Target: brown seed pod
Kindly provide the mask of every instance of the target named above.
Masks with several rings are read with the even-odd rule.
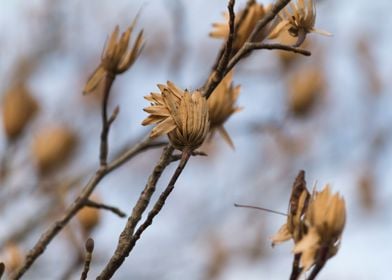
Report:
[[[4,262],[5,268],[8,273],[11,273],[19,267],[20,267],[23,262],[23,254],[20,248],[17,244],[13,242],[9,242],[5,247],[2,256],[2,260],[4,260]]]
[[[38,109],[38,103],[32,96],[26,87],[22,85],[19,85],[7,91],[4,97],[2,104],[3,123],[6,135],[10,139],[14,139],[18,137],[22,132],[31,119],[32,120]]]
[[[295,73],[288,83],[288,95],[289,108],[291,112],[298,116],[303,115],[309,112],[320,98],[325,87],[325,82],[323,73],[320,69],[312,67],[309,67],[302,69]]]
[[[95,208],[89,207],[84,207],[78,212],[77,217],[77,218],[81,225],[83,232],[88,235],[99,224],[101,220],[101,217],[100,210]],[[101,199],[97,196],[93,196],[93,200],[99,202],[100,200]]]
[[[32,147],[32,152],[34,160],[37,166],[40,173],[43,174],[52,171],[66,162],[66,161],[70,156],[76,145],[77,141],[76,136],[73,131],[68,128],[64,126],[55,126],[50,128],[46,128],[39,132],[35,138]]]

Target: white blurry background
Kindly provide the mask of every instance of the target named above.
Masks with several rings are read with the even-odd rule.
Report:
[[[317,181],[318,188],[329,183],[346,198],[348,217],[341,248],[337,256],[330,260],[318,279],[389,279],[389,266],[392,255],[391,178],[392,157],[391,140],[392,126],[390,80],[392,74],[390,1],[345,1],[331,0],[318,2],[317,27],[333,32],[333,37],[308,36],[314,55],[309,58],[299,57],[298,67],[317,66],[325,72],[326,88],[322,99],[310,113],[301,118],[288,114],[287,95],[287,81],[294,70],[286,71],[275,53],[262,50],[238,65],[234,80],[235,84],[241,84],[241,93],[238,104],[245,109],[231,118],[226,126],[236,146],[232,151],[218,135],[203,149],[210,155],[205,158],[192,158],[164,209],[143,236],[130,256],[115,275],[114,279],[287,279],[291,269],[291,243],[272,248],[269,239],[285,221],[284,217],[234,207],[233,203],[246,203],[286,212],[292,182],[300,169],[306,170],[309,189]],[[2,245],[28,222],[48,211],[54,211],[53,219],[61,214],[45,207],[48,201],[39,190],[42,180],[36,174],[30,153],[32,137],[41,128],[58,122],[67,124],[79,134],[79,144],[70,163],[50,179],[65,180],[85,171],[90,175],[97,165],[100,127],[99,101],[93,96],[83,97],[81,93],[86,79],[98,63],[104,43],[116,24],[124,30],[140,10],[137,29],[144,28],[147,46],[133,68],[116,80],[111,96],[110,107],[120,104],[121,112],[111,131],[110,144],[113,151],[135,141],[149,131],[139,124],[146,115],[142,110],[147,104],[143,96],[157,89],[156,84],[170,80],[184,88],[197,88],[203,85],[222,42],[208,37],[212,22],[222,21],[221,13],[226,9],[227,1],[139,0],[94,1],[0,0],[0,94],[18,77],[18,65],[24,60],[33,66],[25,82],[40,103],[41,111],[18,144],[10,160],[12,173],[0,186],[0,241]],[[149,151],[104,179],[97,189],[102,200],[130,213],[161,151]],[[65,234],[60,234],[28,273],[25,279],[60,279],[74,259],[75,252]],[[118,237],[126,221],[103,211],[101,223],[91,234],[96,245],[90,277],[94,278],[107,262],[117,244]],[[47,226],[50,220],[34,227],[19,243],[23,250],[28,250]],[[363,55],[358,49],[359,41],[369,49],[370,69],[363,62]],[[175,165],[169,167],[158,184],[158,190],[164,189]],[[361,184],[364,177],[372,181],[369,194],[364,193]],[[5,136],[0,132],[0,155],[5,154]],[[6,198],[15,190],[23,190],[11,199]],[[70,279],[79,279],[79,269]],[[363,203],[363,199],[370,199],[370,206]],[[245,1],[238,1],[237,8],[243,6]]]

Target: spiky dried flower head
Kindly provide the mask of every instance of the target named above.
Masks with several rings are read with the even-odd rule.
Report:
[[[203,142],[209,130],[209,118],[207,100],[202,95],[200,91],[196,91],[190,92],[186,90],[182,90],[173,83],[168,80],[167,85],[157,85],[160,89],[161,93],[152,93],[144,98],[152,103],[151,105],[143,110],[150,114],[142,123],[142,125],[158,124],[152,130],[150,135],[152,138],[167,134],[172,145],[179,150],[185,150],[183,149],[193,150],[199,147]]]
[[[129,43],[131,40],[131,36],[136,23],[136,18],[128,29],[120,35],[120,30],[118,25],[117,25],[109,38],[107,43],[103,51],[100,64],[89,78],[86,84],[83,92],[86,93],[92,92],[99,84],[105,76],[109,75],[113,76],[123,73],[131,67],[138,57],[142,49],[143,43],[143,30],[139,32],[137,37],[132,47],[129,50]]]
[[[300,265],[305,271],[324,258],[324,262],[335,255],[338,251],[341,240],[342,233],[346,222],[346,217],[345,200],[337,193],[333,195],[329,185],[326,185],[322,191],[313,193],[305,217],[305,222],[308,228],[307,234],[296,244],[293,251],[297,254],[301,254],[301,258]]]
[[[6,136],[10,139],[14,139],[18,137],[23,131],[27,124],[32,120],[39,108],[37,101],[33,97],[28,89],[23,85],[19,85],[13,87],[6,92],[4,98],[2,102],[2,116],[4,128]]]
[[[212,134],[216,131],[218,131],[226,142],[232,147],[234,147],[233,143],[229,135],[223,125],[228,119],[231,115],[241,110],[236,104],[240,91],[240,85],[234,86],[232,82],[233,73],[231,70],[226,76],[219,84],[214,91],[210,97],[207,102],[209,111],[210,123],[210,130]]]
[[[255,1],[249,1],[246,8],[238,12],[235,21],[235,37],[233,45],[234,50],[238,50],[244,44],[252,32],[254,27],[259,20],[263,18],[269,6],[264,6],[260,4]],[[226,11],[224,15],[226,21],[219,23],[213,23],[213,29],[209,35],[214,38],[226,39],[229,34],[229,15]]]
[[[282,32],[288,31],[292,37],[298,37],[298,40],[295,46],[301,45],[305,39],[307,33],[316,33],[328,36],[332,35],[328,32],[319,30],[315,28],[316,15],[316,11],[315,6],[313,0],[297,0],[297,2],[290,2],[288,6],[282,10],[279,14],[280,21],[272,31],[269,36],[270,39],[274,39]]]

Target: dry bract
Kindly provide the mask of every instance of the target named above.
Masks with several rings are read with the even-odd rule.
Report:
[[[308,228],[308,232],[301,241],[297,243],[293,251],[301,254],[301,267],[307,270],[321,258],[325,258],[325,262],[329,258],[333,257],[337,252],[341,241],[341,237],[345,224],[346,218],[345,201],[338,193],[332,194],[329,186],[327,184],[321,192],[317,192],[312,195],[307,212],[305,216],[305,222]]]
[[[179,150],[188,149],[193,150],[197,148],[203,143],[209,128],[209,120],[207,100],[203,97],[199,91],[189,92],[181,89],[171,82],[167,82],[167,86],[163,85],[158,85],[162,93],[152,93],[144,98],[153,103],[148,107],[143,110],[150,114],[142,123],[142,125],[158,124],[152,130],[150,135],[152,138],[167,134],[173,146]]]
[[[90,77],[84,88],[84,93],[88,93],[96,89],[105,76],[109,75],[114,76],[123,73],[131,67],[141,52],[143,43],[143,31],[140,31],[131,49],[129,51],[128,48],[131,37],[136,21],[134,21],[130,27],[123,33],[119,37],[119,26],[116,26],[109,39],[106,46],[103,51],[101,59],[101,63]]]
[[[32,153],[40,173],[45,173],[53,170],[63,164],[68,158],[72,152],[75,146],[77,141],[76,136],[73,131],[66,127],[62,126],[58,126],[49,128],[43,130],[38,133],[34,140],[32,148]]]
[[[263,18],[268,8],[263,6],[262,4],[258,4],[256,1],[252,1],[247,8],[238,12],[236,17],[235,24],[236,35],[234,40],[233,47],[236,51],[237,50],[242,47],[252,32],[253,28],[259,20]],[[229,34],[229,16],[227,12],[223,14],[227,22],[219,23],[213,23],[213,31],[210,32],[210,36],[216,38],[226,39]],[[264,34],[257,34],[262,38]]]
[[[3,123],[6,135],[10,139],[14,139],[18,137],[31,119],[33,118],[36,113],[38,109],[38,104],[27,89],[23,85],[19,85],[7,91],[3,100],[2,108],[3,118]]]
[[[216,130],[220,133],[224,140],[232,147],[234,147],[233,143],[229,135],[225,129],[223,125],[231,115],[241,110],[236,104],[240,91],[240,86],[233,86],[232,79],[233,73],[230,71],[217,87],[207,101],[209,110],[210,122],[210,130],[212,134]]]
[[[274,39],[282,32],[288,31],[293,37],[298,37],[298,40],[295,46],[301,45],[305,39],[306,35],[307,34],[312,32],[327,36],[332,35],[326,31],[322,31],[315,28],[316,15],[316,11],[315,6],[312,0],[298,0],[297,2],[291,1],[287,7],[282,10],[279,14],[280,21],[272,31],[269,36],[270,39]]]

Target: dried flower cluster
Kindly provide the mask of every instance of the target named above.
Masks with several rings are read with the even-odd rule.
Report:
[[[312,32],[327,36],[332,35],[326,31],[322,31],[315,28],[316,15],[316,11],[315,6],[313,0],[299,0],[295,3],[293,1],[289,3],[289,7],[287,7],[279,14],[280,21],[272,31],[269,36],[270,40],[271,39],[275,38],[282,32],[288,31],[293,37],[298,37],[298,42],[294,45],[298,46],[302,44],[307,34]]]
[[[88,93],[94,91],[107,74],[113,76],[123,73],[131,67],[141,52],[143,43],[143,31],[140,31],[131,50],[128,50],[128,48],[131,37],[136,21],[136,19],[129,28],[119,37],[119,26],[116,26],[109,39],[106,47],[104,48],[101,59],[101,63],[89,78],[86,84],[83,92]]]
[[[150,114],[142,123],[143,125],[158,124],[152,130],[150,135],[152,138],[167,134],[173,146],[180,150],[188,149],[193,150],[199,147],[203,142],[209,130],[209,118],[207,100],[203,97],[199,91],[190,92],[186,90],[182,90],[173,83],[168,80],[167,85],[157,85],[162,93],[152,93],[144,98],[151,102],[151,106],[143,110]]]
[[[211,132],[218,131],[226,142],[232,147],[234,147],[233,143],[229,135],[223,125],[231,115],[241,110],[236,104],[240,91],[240,85],[234,86],[232,82],[233,72],[231,71],[221,82],[214,91],[208,100],[208,104],[210,120]]]
[[[235,22],[236,35],[234,40],[233,47],[235,50],[240,48],[246,41],[252,32],[254,27],[259,20],[263,18],[270,6],[269,5],[265,6],[254,1],[250,1],[245,9],[238,12]],[[229,16],[227,12],[225,12],[224,15],[226,22],[218,23],[213,23],[213,31],[211,31],[209,35],[214,38],[226,39],[229,34]],[[259,38],[265,37],[266,34],[258,34]]]
[[[338,193],[332,194],[329,185],[326,185],[322,191],[314,191],[311,196],[306,188],[303,171],[301,171],[294,184],[290,200],[290,208],[286,224],[283,225],[276,235],[272,237],[272,241],[273,245],[292,239],[295,244],[293,253],[300,256],[300,267],[302,271],[306,271],[315,265],[323,266],[328,259],[332,257],[337,253],[341,240],[342,233],[345,225],[346,218],[345,201]]]

